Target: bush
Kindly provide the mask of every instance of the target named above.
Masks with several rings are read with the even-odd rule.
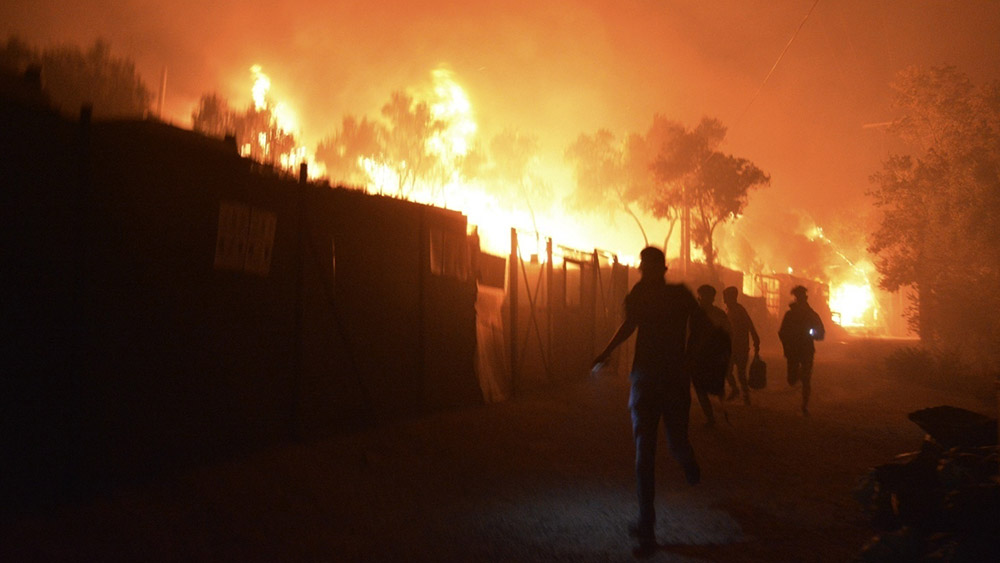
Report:
[[[987,368],[974,366],[960,357],[956,352],[944,350],[936,350],[920,346],[908,346],[894,351],[885,358],[885,369],[889,376],[913,381],[936,388],[961,391],[982,396],[987,396],[994,393],[993,384],[995,376],[990,374]]]

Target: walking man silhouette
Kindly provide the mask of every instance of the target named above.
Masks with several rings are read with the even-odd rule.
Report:
[[[738,302],[739,289],[734,286],[728,286],[723,291],[723,299],[726,306],[731,329],[732,343],[731,364],[726,376],[733,390],[728,399],[736,398],[742,393],[744,404],[750,405],[750,391],[747,379],[747,370],[749,359],[749,339],[752,337],[755,355],[760,353],[760,339],[753,322],[744,306]],[[735,366],[739,389],[737,389],[732,372]]]

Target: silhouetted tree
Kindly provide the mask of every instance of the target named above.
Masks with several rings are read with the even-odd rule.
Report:
[[[257,161],[293,169],[297,166],[299,162],[282,162],[282,155],[288,155],[296,148],[297,143],[293,134],[280,126],[276,117],[269,106],[260,110],[252,106],[241,117],[237,122],[241,127],[237,129],[237,139],[245,140],[241,146],[245,149],[249,144],[249,156]]]
[[[445,124],[433,117],[429,105],[425,102],[417,102],[410,96],[402,92],[393,92],[390,100],[382,108],[381,112],[387,123],[383,144],[387,164],[393,168],[398,178],[398,195],[406,197],[417,181],[431,175],[437,162],[428,147],[428,140],[435,134],[443,130]]]
[[[593,135],[582,134],[566,151],[566,158],[573,164],[577,186],[572,202],[581,208],[620,205],[635,220],[648,244],[648,238],[632,206],[638,206],[649,211],[654,217],[667,221],[670,226],[663,246],[667,249],[675,225],[685,211],[694,212],[691,234],[694,242],[704,249],[709,266],[713,269],[717,254],[714,245],[714,233],[719,224],[739,215],[747,203],[749,189],[769,183],[768,176],[747,160],[725,155],[715,150],[725,137],[726,129],[717,119],[704,118],[693,131],[674,121],[657,114],[645,134],[631,134],[621,143],[609,130],[601,130]]]
[[[535,217],[535,205],[538,200],[547,198],[547,187],[532,169],[538,157],[539,143],[537,137],[506,129],[493,137],[489,145],[489,154],[492,160],[492,179],[496,180],[500,187],[494,192],[512,203],[522,202],[527,206],[537,234],[538,226]]]
[[[460,160],[458,164],[458,171],[461,177],[467,180],[480,179],[486,176],[490,173],[490,160],[488,152],[479,139],[476,139],[470,147],[465,155]]]
[[[0,68],[12,73],[17,74],[24,72],[29,65],[40,63],[40,57],[33,48],[19,37],[11,35],[0,49]]]
[[[717,254],[714,243],[715,230],[721,224],[739,216],[747,204],[749,190],[769,184],[769,176],[748,160],[715,152],[701,165],[699,171],[687,185],[686,203],[690,206],[692,213],[692,241],[703,249],[710,269],[714,270]]]
[[[726,128],[715,118],[703,118],[696,128],[689,130],[680,123],[656,116],[647,136],[648,142],[654,149],[656,174],[662,179],[669,181],[690,177],[697,174],[703,165],[725,138]]]
[[[233,109],[228,102],[216,93],[202,95],[197,109],[192,115],[193,129],[206,135],[221,138],[228,135],[234,135],[241,154],[258,162],[292,170],[297,166],[297,162],[282,162],[282,156],[291,155],[298,145],[293,134],[282,129],[269,105],[258,110],[252,101],[246,110],[240,111]]]
[[[109,45],[102,40],[97,40],[86,52],[75,46],[63,46],[37,51],[16,37],[9,37],[0,55],[0,65],[21,73],[29,65],[41,66],[42,86],[55,108],[69,116],[77,116],[82,105],[91,104],[94,117],[132,117],[143,116],[150,106],[151,95],[130,59],[112,56]]]
[[[135,71],[134,65],[130,59],[111,57],[109,45],[99,40],[85,53],[76,47],[62,47],[43,51],[41,64],[44,88],[56,106],[69,114],[77,114],[82,104],[92,103],[94,117],[123,116],[141,116],[148,110],[151,98],[150,92]]]
[[[726,129],[718,119],[705,118],[691,131],[682,125],[657,116],[646,137],[646,158],[655,157],[653,168],[660,183],[656,190],[651,207],[655,216],[676,219],[683,213],[689,213],[691,241],[704,250],[707,264],[714,272],[717,255],[714,240],[715,231],[719,225],[740,215],[747,204],[750,189],[769,184],[769,177],[750,161],[724,154],[717,149],[725,138]]]
[[[918,302],[907,315],[926,342],[946,347],[974,360],[987,360],[1000,365],[995,345],[1000,339],[1000,291],[1000,240],[995,233],[1000,232],[1000,84],[994,82],[979,88],[956,68],[913,68],[900,72],[893,85],[901,115],[888,130],[911,144],[912,154],[893,154],[883,162],[882,169],[872,176],[873,187],[868,191],[881,213],[881,223],[869,238],[869,251],[875,254],[882,287],[892,291],[911,284],[917,289]]]
[[[235,111],[231,109],[226,101],[216,93],[202,95],[198,107],[192,114],[193,129],[206,135],[220,138],[229,135],[235,135],[238,127],[237,123],[238,117]]]
[[[675,227],[688,207],[685,202],[686,185],[696,173],[700,165],[708,156],[712,148],[720,143],[726,131],[717,120],[704,119],[696,131],[690,132],[681,124],[657,114],[644,136],[632,135],[628,149],[630,182],[638,192],[647,194],[646,205],[654,216],[668,221],[669,227],[663,246],[667,248]]]
[[[380,125],[363,117],[359,119],[352,116],[343,117],[341,129],[321,141],[316,152],[316,159],[325,165],[330,178],[348,185],[367,186],[371,180],[362,163],[363,159],[381,160],[383,151],[381,140],[383,133]]]
[[[610,212],[620,207],[634,220],[644,239],[644,244],[649,245],[648,238],[641,222],[631,206],[636,204],[640,196],[640,192],[630,187],[629,176],[626,172],[626,145],[616,138],[612,132],[602,128],[592,135],[582,134],[566,149],[565,157],[573,166],[576,188],[569,200],[571,205],[579,209],[605,209]]]

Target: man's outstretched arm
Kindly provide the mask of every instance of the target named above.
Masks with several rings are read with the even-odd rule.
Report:
[[[593,365],[603,364],[608,358],[613,350],[628,339],[635,330],[636,326],[635,322],[627,318],[617,330],[602,352],[594,359]]]

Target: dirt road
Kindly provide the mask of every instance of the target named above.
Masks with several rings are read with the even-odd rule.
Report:
[[[234,461],[209,465],[153,484],[123,488],[93,502],[4,521],[0,533],[0,561],[629,561],[635,558],[625,529],[636,510],[626,380],[602,375],[494,405],[435,414],[311,443],[265,451]],[[948,403],[996,417],[996,395],[973,396],[889,378],[879,367],[886,345],[825,343],[818,352],[811,417],[800,415],[798,389],[788,389],[780,359],[769,356],[769,388],[755,395],[753,406],[727,402],[730,423],[706,429],[696,401],[692,409],[692,440],[703,468],[703,483],[691,488],[661,446],[658,463],[658,539],[664,546],[648,558],[654,561],[849,561],[872,534],[851,492],[868,468],[919,446],[923,433],[905,414],[920,408]]]

